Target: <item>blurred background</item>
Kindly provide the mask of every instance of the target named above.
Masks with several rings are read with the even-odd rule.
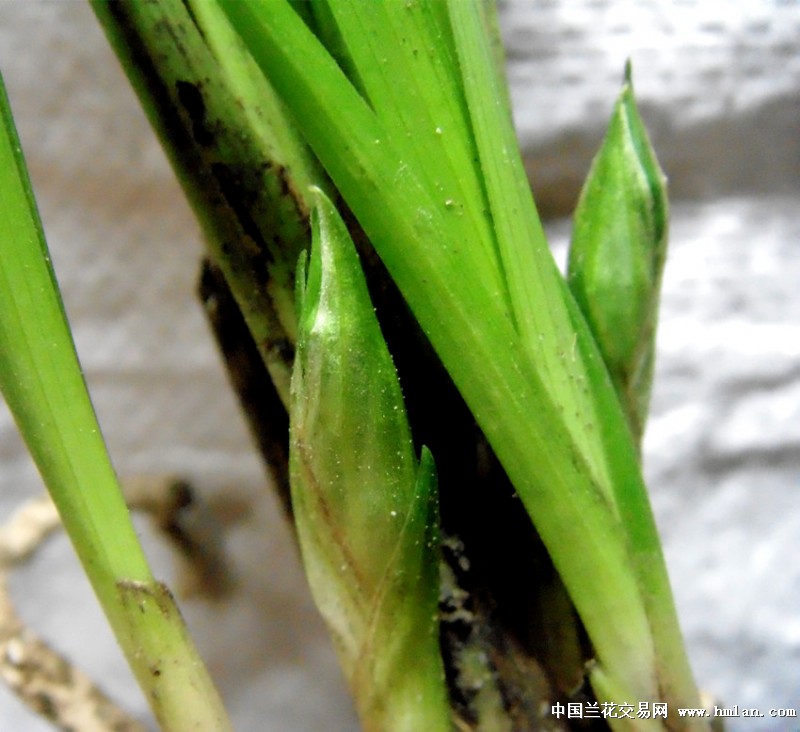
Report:
[[[645,465],[694,670],[701,686],[728,706],[800,709],[800,176],[800,3],[785,1],[573,0],[558,2],[504,1],[501,12],[515,116],[533,186],[559,259],[569,236],[569,216],[604,129],[630,56],[640,108],[670,182],[672,201],[671,249],[665,274],[656,387],[646,440]],[[305,588],[293,542],[255,456],[194,294],[200,243],[198,230],[160,150],[86,2],[0,0],[0,59],[75,339],[113,458],[121,475],[176,473],[193,480],[207,500],[245,500],[249,511],[225,534],[236,585],[227,601],[185,601],[183,610],[232,710],[237,730],[354,732],[357,728],[332,652]],[[63,536],[50,540],[11,584],[23,618],[144,720],[148,713]],[[43,489],[4,405],[0,403],[0,521]],[[0,686],[0,732],[42,732],[49,729]],[[170,553],[142,521],[138,524],[162,576],[173,577]],[[797,721],[729,719],[729,730],[798,730]]]

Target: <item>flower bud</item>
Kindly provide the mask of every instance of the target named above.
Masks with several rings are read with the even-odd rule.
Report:
[[[331,203],[317,190],[317,203],[312,218],[313,240],[307,275],[302,261],[298,276],[299,335],[293,376],[290,418],[290,468],[293,507],[303,559],[313,596],[333,636],[366,730],[409,731],[450,729],[450,715],[438,642],[438,521],[435,472],[430,452],[416,460],[398,378],[372,307],[356,251],[346,229]]]
[[[615,107],[607,133],[584,185],[574,217],[573,234],[568,263],[569,286],[591,329],[602,354],[636,440],[640,441],[646,419],[653,370],[655,334],[661,280],[667,242],[667,211],[666,180],[659,166],[635,104],[628,64],[624,86]]]

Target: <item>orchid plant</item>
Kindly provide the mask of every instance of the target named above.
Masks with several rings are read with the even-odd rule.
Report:
[[[552,712],[567,704],[701,706],[681,637],[664,561],[640,466],[639,444],[646,420],[668,217],[665,181],[636,108],[630,69],[578,204],[566,277],[554,264],[522,164],[513,127],[494,7],[478,0],[279,0],[91,2],[154,127],[203,228],[207,251],[202,296],[246,413],[294,526],[313,597],[329,627],[365,731],[569,729],[570,720]],[[0,383],[107,615],[164,730],[229,729],[224,712],[166,589],[154,580],[136,539],[81,377],[9,112],[4,101],[0,191],[2,256],[0,262]],[[705,729],[704,719],[608,716],[611,729]]]

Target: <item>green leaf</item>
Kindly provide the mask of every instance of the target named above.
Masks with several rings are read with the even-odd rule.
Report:
[[[541,334],[547,349],[543,356],[529,341],[540,336],[534,329],[525,334],[508,307],[517,296],[503,284],[508,273],[489,269],[484,249],[469,234],[477,225],[449,215],[405,150],[403,141],[393,136],[312,33],[284,2],[269,5],[238,3],[225,6],[261,67],[292,111],[306,138],[364,228],[491,443],[539,531],[591,637],[600,664],[632,698],[657,697],[656,666],[648,610],[656,605],[666,644],[682,650],[659,544],[633,446],[617,401],[588,329],[563,280],[553,279],[555,270],[549,254],[529,241],[534,254],[511,251],[511,257],[535,258],[529,293],[515,286],[521,301],[539,297],[518,308],[521,314],[536,311],[553,318]],[[522,216],[519,190],[508,191],[508,199]],[[594,409],[582,410],[583,391],[592,392]],[[481,53],[479,63],[493,64],[491,54]],[[466,19],[465,33],[481,25]],[[691,676],[684,689],[691,698]],[[510,160],[509,148],[500,151]]]
[[[190,729],[231,730],[222,703],[188,635],[179,612],[169,592],[153,578],[128,513],[88,395],[66,319],[3,84],[0,77],[0,305],[0,388],[55,504],[67,532],[132,669],[163,729],[179,732]]]
[[[35,461],[46,481],[70,534],[82,537],[78,549],[84,564],[97,568],[106,592],[116,575],[147,582],[152,578],[133,530],[108,531],[107,526],[129,527],[129,516],[102,438],[77,359],[15,129],[3,87],[0,91],[0,110],[3,127],[0,142],[0,308],[0,387]]]
[[[588,376],[581,357],[565,362],[567,353],[573,353],[576,336],[570,320],[562,280],[548,247],[523,166],[513,125],[495,67],[492,49],[478,9],[474,4],[453,0],[448,5],[482,171],[485,181],[499,253],[516,329],[522,344],[550,394],[554,396],[565,414],[564,421],[601,490],[606,490],[609,483],[605,454],[595,432],[598,417],[592,391],[585,388]]]
[[[291,364],[287,358],[296,335],[293,294],[295,268],[299,253],[309,245],[307,189],[312,184],[324,188],[330,185],[296,130],[285,109],[232,28],[219,3],[175,0],[124,3],[93,0],[92,6],[160,138],[204,232],[210,256],[221,269],[284,404],[288,405]]]
[[[326,35],[337,38],[337,59],[378,120],[387,138],[391,140],[399,155],[415,172],[431,197],[442,207],[451,227],[471,239],[472,256],[490,287],[502,293],[502,282],[491,283],[491,278],[499,275],[496,247],[480,167],[475,164],[477,153],[472,138],[470,121],[455,49],[444,3],[396,2],[380,3],[319,0],[315,6],[324,6],[324,15],[335,28]]]
[[[372,307],[355,249],[344,225],[330,202],[319,191],[313,217],[313,242],[306,280],[301,267],[298,288],[300,331],[292,385],[290,464],[294,515],[308,579],[314,598],[334,637],[345,673],[354,691],[362,720],[367,730],[450,730],[450,715],[438,642],[438,525],[435,471],[427,450],[417,465],[399,383]]]

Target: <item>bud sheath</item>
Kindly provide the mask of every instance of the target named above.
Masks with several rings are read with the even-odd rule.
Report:
[[[659,166],[636,107],[628,67],[624,85],[614,110],[608,131],[585,184],[575,213],[573,235],[568,264],[569,285],[597,341],[635,437],[639,441],[645,424],[652,378],[655,335],[661,279],[667,242],[667,209],[666,180]]]
[[[355,249],[344,225],[330,202],[319,191],[312,219],[313,241],[307,276],[301,263],[298,280],[299,339],[292,384],[290,465],[294,513],[305,567],[314,598],[332,633],[366,730],[450,730],[450,716],[438,643],[438,526],[435,471],[427,450],[417,464],[398,379],[372,307]]]

